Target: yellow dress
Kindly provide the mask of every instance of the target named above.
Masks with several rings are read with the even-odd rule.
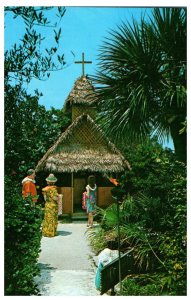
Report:
[[[42,235],[46,237],[53,237],[57,234],[58,214],[58,204],[57,199],[58,195],[57,188],[54,186],[48,186],[42,189],[44,196],[45,194],[46,201],[45,206],[44,219],[42,225]]]

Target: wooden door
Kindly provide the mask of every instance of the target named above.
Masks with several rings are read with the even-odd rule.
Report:
[[[74,182],[73,197],[73,209],[74,213],[76,211],[82,211],[82,195],[85,190],[86,183],[86,179],[84,178],[74,178]]]

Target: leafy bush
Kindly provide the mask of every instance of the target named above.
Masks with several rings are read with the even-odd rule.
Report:
[[[38,293],[34,282],[33,277],[40,273],[37,264],[37,259],[40,251],[41,231],[40,229],[42,220],[42,211],[40,207],[34,205],[31,199],[24,201],[21,196],[21,192],[15,182],[6,177],[5,182],[5,295],[30,295]]]
[[[90,231],[87,232],[88,238],[89,238],[91,247],[92,247],[97,254],[103,249],[107,246],[107,242],[105,240],[104,235],[104,231],[100,226],[96,227]]]
[[[144,163],[144,168],[140,173],[140,162],[134,161],[134,178],[128,173],[128,179],[125,183],[125,175],[123,179],[128,191],[128,183],[132,184],[132,197],[131,202],[128,198],[124,203],[127,207],[128,221],[124,225],[122,230],[127,236],[127,240],[134,249],[136,260],[142,265],[146,264],[153,269],[157,270],[157,280],[159,280],[161,288],[161,292],[170,295],[186,295],[186,170],[184,164],[176,160],[172,153],[165,151],[151,151],[153,146],[150,144],[150,152],[148,146],[142,146],[142,152],[145,159],[145,154],[144,150],[146,147],[148,156]],[[134,233],[131,232],[131,226],[134,226]],[[138,152],[139,160],[141,151]],[[149,171],[149,164],[151,167]],[[147,170],[145,173],[145,166]],[[156,278],[154,283],[156,285]]]
[[[38,103],[39,99],[39,95],[33,96],[29,95],[24,91],[20,91],[19,87],[15,88],[8,86],[6,90],[5,99],[5,175],[17,174],[17,177],[21,179],[26,175],[26,171],[31,168],[34,168],[37,163],[59,136],[71,122],[71,113],[61,110],[52,108],[48,110],[42,105]]]
[[[163,260],[166,267],[168,271],[166,275],[162,280],[164,288],[168,290],[170,295],[186,295],[186,275],[187,271],[186,250],[186,242],[187,238],[186,231],[187,222],[186,203],[186,177],[178,175],[174,179],[172,185],[172,189],[169,196],[171,200],[170,207],[171,211],[171,215],[169,214],[168,226],[166,232],[161,236],[160,240],[161,240],[159,248],[161,259]]]
[[[131,147],[124,152],[133,169],[124,173],[119,179],[121,184],[126,190],[127,194],[120,207],[120,225],[121,239],[120,248],[124,252],[132,248],[135,262],[139,267],[147,270],[148,274],[140,276],[144,281],[144,286],[137,280],[130,283],[131,287],[126,290],[127,295],[149,295],[153,293],[153,295],[186,295],[186,169],[184,163],[178,162],[172,152],[168,150],[164,150],[154,140],[143,145],[139,145],[132,151]],[[108,247],[115,245],[117,250],[117,214],[116,205],[115,204],[98,213],[103,216],[100,223],[102,231],[102,235]],[[148,276],[153,280],[147,282]],[[160,292],[156,287],[160,285]],[[157,272],[157,276],[152,275]]]
[[[140,276],[136,278],[130,278],[126,279],[123,283],[123,288],[122,295],[127,295],[132,296],[130,295],[137,296],[156,296],[161,295],[161,288],[159,284],[153,283],[152,282],[152,281],[147,280],[147,282],[145,282],[145,277],[143,278]]]

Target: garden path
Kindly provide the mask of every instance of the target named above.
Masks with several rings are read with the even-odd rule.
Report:
[[[64,224],[58,223],[58,235],[52,238],[43,237],[41,241],[41,252],[38,261],[41,271],[40,276],[36,277],[35,280],[37,282],[40,293],[43,296],[98,296],[99,292],[96,290],[94,282],[95,280],[95,266],[92,258],[94,254],[92,252],[87,240],[87,236],[86,234],[87,228],[85,222],[76,222]]]

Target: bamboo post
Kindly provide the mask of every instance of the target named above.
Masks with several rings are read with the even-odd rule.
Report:
[[[119,206],[119,199],[117,199],[117,210],[118,226],[118,251],[119,267],[119,276],[120,292],[120,296],[122,292],[122,288],[121,273],[121,260],[120,245],[120,221]]]
[[[119,270],[119,276],[120,292],[120,296],[122,292],[121,268],[121,261],[120,244],[120,204],[121,204],[123,200],[123,196],[125,192],[125,191],[119,184],[117,185],[113,182],[116,186],[116,187],[111,190],[112,196],[117,202],[117,221],[118,239],[118,252]]]
[[[73,213],[73,200],[74,188],[74,184],[73,171],[71,174],[71,179],[72,193],[72,197],[71,201],[72,207],[72,215]]]

